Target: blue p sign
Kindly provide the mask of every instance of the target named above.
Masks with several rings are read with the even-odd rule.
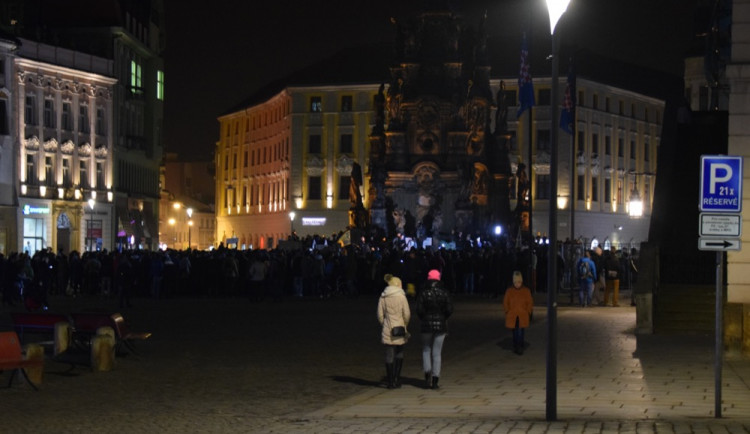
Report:
[[[742,180],[743,176],[742,169],[743,157],[731,156],[705,156],[701,156],[701,194],[700,211],[729,212],[740,212],[742,204]]]

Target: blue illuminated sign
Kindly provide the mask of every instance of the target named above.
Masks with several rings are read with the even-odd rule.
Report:
[[[741,212],[742,205],[743,158],[738,156],[704,155],[701,159],[701,182],[700,211],[727,212]]]

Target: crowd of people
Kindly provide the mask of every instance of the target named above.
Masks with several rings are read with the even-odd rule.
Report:
[[[0,255],[0,289],[4,304],[26,303],[29,310],[47,306],[49,293],[74,297],[84,294],[119,298],[122,307],[130,306],[132,297],[168,298],[178,296],[246,296],[253,301],[268,299],[279,301],[287,297],[323,298],[339,296],[377,295],[383,290],[383,278],[387,273],[400,278],[408,295],[414,296],[426,281],[429,270],[439,270],[442,283],[448,292],[480,295],[499,298],[512,283],[514,270],[520,270],[533,291],[544,290],[546,279],[546,246],[539,246],[532,252],[501,242],[470,246],[461,246],[457,249],[405,248],[401,245],[387,244],[372,246],[365,242],[342,246],[336,243],[335,238],[316,237],[304,237],[285,247],[266,250],[240,250],[227,248],[222,245],[210,251],[186,250],[149,251],[145,250],[101,251],[85,253],[42,250],[30,255],[24,252]],[[564,280],[564,273],[573,266],[560,268],[560,281]]]

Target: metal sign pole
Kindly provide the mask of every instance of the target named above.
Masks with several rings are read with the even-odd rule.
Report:
[[[716,268],[716,289],[715,342],[715,418],[722,418],[722,389],[721,385],[722,381],[723,348],[723,274],[724,252],[716,252],[716,259],[717,263]]]

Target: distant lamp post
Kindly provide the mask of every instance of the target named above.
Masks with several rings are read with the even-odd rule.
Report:
[[[170,225],[171,229],[170,229],[173,241],[173,248],[176,241],[175,226],[176,222],[175,218],[169,218],[168,223]]]
[[[294,221],[296,214],[294,211],[290,211],[289,214],[290,221],[291,225],[291,235],[293,238],[294,234]]]
[[[87,251],[94,251],[95,241],[93,237],[93,209],[94,211],[96,200],[90,197],[87,202],[92,212],[87,222],[86,237],[86,245]]]
[[[556,313],[558,281],[557,264],[557,216],[558,206],[557,202],[558,170],[558,114],[559,110],[558,79],[559,70],[558,45],[555,30],[557,23],[567,8],[570,0],[546,0],[550,23],[551,46],[552,50],[551,59],[551,88],[550,117],[551,121],[550,136],[550,165],[549,222],[549,235],[547,283],[548,333],[546,395],[546,419],[551,421],[557,419],[556,411],[557,407],[557,317]]]
[[[192,219],[193,209],[189,207],[189,208],[185,209],[188,217],[188,249],[192,249],[191,238],[191,230],[193,223]]]

